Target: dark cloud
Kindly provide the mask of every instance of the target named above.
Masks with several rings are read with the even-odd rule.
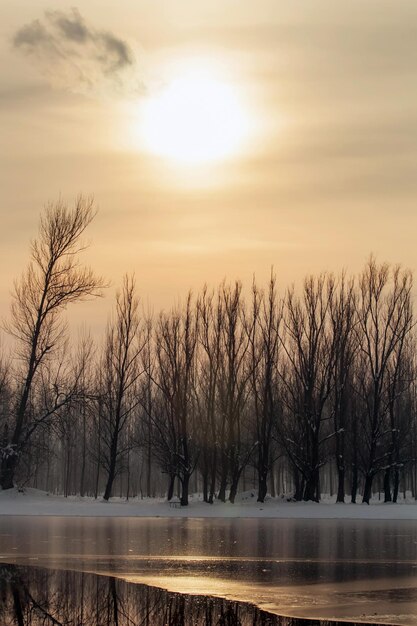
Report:
[[[108,32],[101,35],[102,39],[108,58],[113,70],[120,69],[126,65],[130,65],[133,61],[129,47],[121,40]]]
[[[26,47],[30,48],[47,45],[51,43],[52,39],[46,28],[41,23],[38,19],[21,28],[15,35],[13,40],[15,47]]]
[[[20,28],[13,37],[13,47],[27,54],[52,81],[71,88],[93,87],[109,80],[115,80],[121,83],[127,70],[132,69],[136,62],[132,49],[126,41],[109,31],[95,29],[86,22],[78,10],[74,8],[70,12],[58,11],[47,11],[42,20],[38,19]]]
[[[79,12],[75,8],[70,15],[58,11],[48,12],[48,16],[50,20],[61,33],[61,35],[70,40],[80,43],[84,43],[88,41],[89,37],[91,37],[91,31],[89,30]]]

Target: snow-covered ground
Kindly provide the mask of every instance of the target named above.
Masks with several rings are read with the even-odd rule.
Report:
[[[328,498],[319,504],[310,502],[306,503],[287,502],[285,498],[268,498],[264,504],[256,503],[256,492],[246,492],[240,495],[236,504],[216,502],[211,506],[203,502],[199,496],[192,497],[188,507],[174,507],[162,499],[135,499],[126,500],[114,498],[109,502],[90,498],[54,496],[35,489],[26,489],[23,493],[16,490],[0,491],[0,515],[23,515],[98,517],[175,517],[208,518],[220,517],[229,518],[263,518],[334,519],[356,519],[417,520],[417,504],[414,500],[404,501],[397,504],[385,504],[376,500],[369,505],[335,504],[334,499]]]

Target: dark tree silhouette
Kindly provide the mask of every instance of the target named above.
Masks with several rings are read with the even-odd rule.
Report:
[[[369,503],[371,496],[373,479],[387,464],[387,437],[393,431],[388,422],[390,407],[390,388],[395,397],[395,390],[398,384],[398,374],[404,345],[412,327],[412,312],[411,299],[412,279],[411,272],[402,270],[398,267],[391,269],[388,264],[378,265],[372,257],[361,275],[359,281],[359,295],[357,307],[359,352],[359,375],[357,379],[358,392],[362,402],[361,427],[363,435],[362,458],[362,468],[365,482],[362,502]]]
[[[290,458],[303,478],[303,499],[319,501],[320,497],[319,481],[320,469],[324,463],[321,453],[321,446],[328,437],[321,432],[326,407],[331,391],[331,340],[329,335],[328,320],[330,306],[334,290],[334,281],[324,274],[317,278],[311,277],[305,279],[303,293],[299,299],[291,289],[287,294],[285,321],[285,333],[281,342],[285,351],[287,363],[282,366],[282,377],[285,387],[285,395],[288,414],[287,424],[283,424],[282,439]]]
[[[7,326],[7,331],[16,338],[21,362],[16,408],[10,418],[8,439],[2,450],[0,484],[4,490],[13,487],[15,474],[22,452],[37,428],[57,413],[71,398],[74,388],[64,393],[56,391],[51,404],[35,416],[29,416],[30,395],[37,378],[62,343],[65,333],[65,325],[62,319],[62,313],[69,304],[99,295],[104,282],[89,269],[80,265],[79,255],[85,247],[80,238],[95,215],[93,199],[79,196],[71,210],[62,200],[48,205],[41,217],[38,238],[31,243],[31,260],[22,277],[15,283],[11,311],[11,319]]]
[[[274,441],[273,434],[276,427],[276,422],[281,416],[281,409],[279,395],[278,368],[279,346],[279,332],[282,321],[283,309],[282,302],[278,301],[276,290],[276,276],[271,275],[268,291],[265,295],[254,283],[252,294],[252,322],[248,325],[250,340],[252,387],[251,392],[255,418],[255,435],[254,439],[256,443],[255,461],[258,477],[258,502],[264,502],[267,492],[268,475],[274,462]]]
[[[140,356],[144,346],[139,313],[139,301],[135,294],[135,280],[125,275],[121,292],[117,293],[115,319],[109,323],[106,337],[102,367],[102,377],[103,389],[101,395],[104,407],[102,423],[102,433],[105,451],[103,456],[107,477],[104,497],[105,501],[111,497],[113,484],[118,468],[118,464],[127,452],[130,442],[122,442],[122,437],[126,432],[128,421],[139,402],[138,391],[141,372]]]

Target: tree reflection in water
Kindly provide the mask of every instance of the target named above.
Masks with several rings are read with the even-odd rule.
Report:
[[[117,578],[64,570],[53,570],[2,564],[0,568],[0,625],[5,626],[183,626],[304,626],[314,624],[326,624],[315,620],[299,620],[291,618],[282,618],[260,610],[252,605],[210,597],[179,594],[144,585],[129,583]]]
[[[278,623],[276,618],[251,606],[214,598],[170,593],[157,588],[133,584],[114,578],[70,571],[51,570],[3,564],[0,568],[0,621],[1,625],[36,626],[44,625],[89,626],[198,626],[243,626],[274,625]]]

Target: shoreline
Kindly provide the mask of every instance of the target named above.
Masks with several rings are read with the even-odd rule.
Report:
[[[23,492],[14,489],[0,492],[0,516],[112,517],[198,518],[263,519],[290,519],[381,520],[417,520],[417,501],[401,501],[397,504],[372,501],[370,505],[362,504],[341,503],[335,504],[334,499],[326,498],[321,503],[309,502],[288,502],[283,498],[269,498],[263,503],[256,502],[256,497],[251,491],[240,495],[239,501],[234,504],[216,501],[212,506],[203,502],[200,497],[193,497],[187,507],[173,507],[164,498],[133,498],[129,500],[114,498],[107,502],[100,498],[96,500],[89,497],[72,496],[68,497],[53,495],[34,489],[28,489]]]

